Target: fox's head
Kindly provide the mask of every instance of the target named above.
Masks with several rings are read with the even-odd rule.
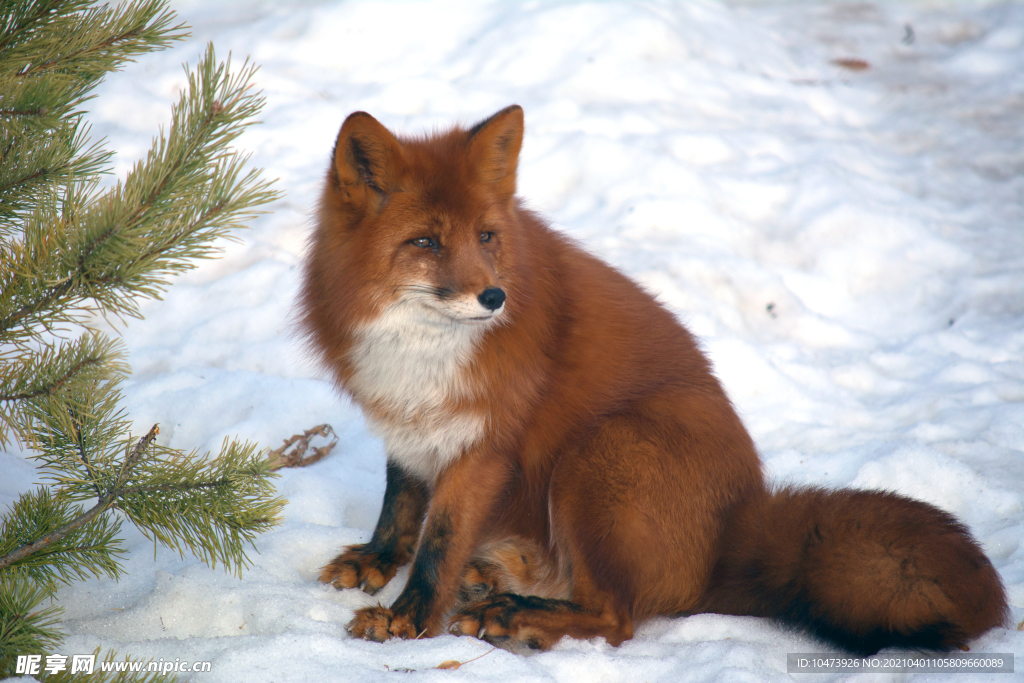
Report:
[[[391,308],[402,306],[403,315],[421,316],[427,321],[486,326],[503,315],[513,290],[516,168],[523,135],[523,110],[514,104],[468,130],[460,128],[420,138],[397,137],[370,115],[359,111],[346,118],[337,138],[320,208],[319,227],[312,245],[305,296],[309,316],[316,317],[315,307],[334,307],[333,314],[323,311],[333,324],[350,326],[369,320]]]

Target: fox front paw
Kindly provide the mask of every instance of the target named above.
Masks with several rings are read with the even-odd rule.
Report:
[[[391,609],[381,606],[358,609],[354,618],[347,627],[348,633],[354,637],[380,642],[396,637],[406,639],[414,639],[419,635],[414,625],[409,617],[404,615],[395,615]]]
[[[348,547],[321,570],[319,578],[321,582],[332,584],[336,588],[359,588],[372,596],[387,584],[397,571],[398,565],[376,552],[369,550],[366,544],[356,544]]]

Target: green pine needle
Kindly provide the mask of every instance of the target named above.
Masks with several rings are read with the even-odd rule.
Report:
[[[121,521],[110,515],[99,515],[86,524],[23,559],[5,567],[5,571],[18,570],[52,592],[58,583],[66,584],[92,577],[118,578],[124,573],[119,561],[125,553],[119,537]],[[22,494],[5,516],[0,524],[0,558],[22,546],[31,544],[71,523],[84,512],[82,508],[58,497],[53,497],[47,487],[39,487],[34,491]]]
[[[61,608],[51,602],[52,591],[50,586],[33,579],[27,572],[18,570],[0,573],[0,676],[13,675],[17,654],[35,654],[47,651],[59,644],[63,637],[60,627]]]

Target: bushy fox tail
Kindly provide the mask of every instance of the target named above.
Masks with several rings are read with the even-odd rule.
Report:
[[[702,606],[705,612],[770,617],[803,630],[856,654],[872,654],[885,647],[943,650],[966,647],[966,643],[989,629],[1006,623],[1009,615],[1004,588],[997,573],[968,530],[951,515],[929,504],[886,492],[786,488],[759,496],[737,507],[725,533],[721,553]]]

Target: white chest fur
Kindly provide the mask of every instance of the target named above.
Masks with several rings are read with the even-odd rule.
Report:
[[[358,403],[364,406],[371,429],[384,439],[389,455],[411,473],[429,481],[483,435],[486,419],[481,415],[452,409],[452,401],[470,396],[475,392],[465,376],[465,368],[472,358],[484,330],[482,326],[455,322],[412,302],[396,304],[362,330],[348,357],[354,371],[346,387]]]

